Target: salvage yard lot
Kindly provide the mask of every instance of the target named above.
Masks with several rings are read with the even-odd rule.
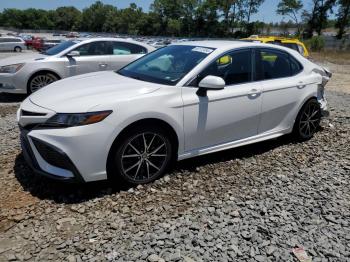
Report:
[[[322,128],[309,142],[295,143],[287,137],[221,152],[178,163],[172,172],[154,183],[136,188],[114,187],[105,182],[82,185],[63,184],[34,175],[25,163],[19,147],[18,131],[15,115],[20,102],[25,97],[0,94],[0,260],[62,260],[77,261],[84,260],[145,261],[227,261],[297,261],[291,252],[295,246],[303,247],[314,261],[349,261],[350,253],[350,142],[350,63],[314,53],[313,57],[328,67],[335,73],[326,88],[331,117],[322,121]],[[0,59],[12,54],[0,53]]]

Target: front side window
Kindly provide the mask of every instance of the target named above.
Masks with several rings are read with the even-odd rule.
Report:
[[[256,60],[255,58],[256,64],[257,80],[265,80],[274,79],[293,76],[300,72],[302,70],[302,66],[291,56],[287,53],[282,51],[275,50],[271,50],[265,49],[267,50],[263,50],[257,51]]]
[[[168,85],[175,85],[189,72],[211,53],[215,49],[211,48],[194,46],[178,45],[170,45],[150,53],[135,61],[118,71],[119,74],[129,77],[145,81]]]
[[[147,53],[147,52],[146,48],[136,44],[123,42],[112,42],[112,54],[115,55],[120,55],[139,54],[143,54]]]
[[[84,44],[76,48],[74,51],[78,51],[81,57],[82,56],[95,56],[110,55],[112,54],[109,42],[105,41],[96,41],[98,42],[93,42]]]
[[[68,48],[78,43],[78,41],[65,41],[49,49],[44,52],[45,55],[54,55],[58,54]]]
[[[193,81],[190,85],[193,86],[198,86],[199,82],[204,78],[209,75],[216,76],[223,78],[227,86],[237,84],[246,83],[252,81],[252,67],[251,50],[244,50],[242,51],[237,51],[231,52],[220,57],[213,62],[205,69],[200,73],[197,79]]]

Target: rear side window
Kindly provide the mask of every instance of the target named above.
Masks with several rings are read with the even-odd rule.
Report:
[[[147,53],[147,49],[142,46],[136,44],[123,42],[112,42],[112,49],[111,51],[113,55],[120,55],[139,54],[143,54]]]
[[[2,38],[1,37],[0,42],[4,42],[2,43],[6,42],[7,43],[14,42],[21,42],[21,40],[20,39],[12,38]]]
[[[293,43],[282,43],[282,46],[284,46],[299,52],[299,49],[297,44]]]
[[[252,81],[252,67],[251,50],[245,50],[241,51],[234,51],[226,54],[220,57],[215,61],[210,64],[206,69],[204,69],[197,79],[195,84],[189,84],[192,85],[197,85],[205,77],[209,75],[217,76],[223,78],[227,86],[228,85],[232,85],[250,82]]]
[[[255,57],[256,63],[256,76],[257,80],[265,80],[281,78],[285,77],[289,77],[297,74],[302,71],[302,67],[300,63],[290,55],[282,51],[265,49],[257,52],[256,59]]]

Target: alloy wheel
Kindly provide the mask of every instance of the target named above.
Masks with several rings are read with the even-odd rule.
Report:
[[[32,93],[47,85],[56,81],[57,79],[54,75],[48,74],[42,74],[35,76],[31,81],[29,86],[30,90],[31,94]]]
[[[122,152],[121,158],[121,167],[124,174],[126,176],[132,181],[140,183],[151,179],[159,174],[164,168],[166,164],[168,155],[169,154],[167,144],[165,138],[158,134],[150,132],[144,132],[131,138],[124,148]]]
[[[320,109],[318,104],[316,103],[309,103],[305,108],[300,118],[299,125],[299,130],[300,134],[304,137],[310,137],[316,132],[320,122]]]

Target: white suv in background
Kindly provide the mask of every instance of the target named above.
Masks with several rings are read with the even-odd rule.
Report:
[[[0,37],[0,51],[9,51],[20,52],[23,50],[27,49],[25,43],[25,42],[22,38],[16,37]]]
[[[0,92],[11,93],[30,94],[47,85],[57,80],[68,77],[93,72],[100,71],[117,70],[138,58],[156,49],[143,43],[130,40],[114,38],[93,38],[86,40],[74,40],[66,41],[42,53],[26,54],[7,58],[0,60]]]

